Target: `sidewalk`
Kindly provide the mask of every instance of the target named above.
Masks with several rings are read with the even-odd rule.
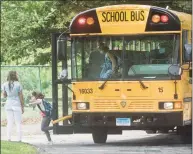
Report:
[[[47,143],[47,139],[45,134],[41,130],[41,121],[40,123],[27,125],[22,125],[22,142],[24,142],[38,146],[42,145],[46,145]],[[53,135],[53,131],[51,129],[50,132],[52,138],[54,142],[54,143],[58,143],[58,144],[62,142],[66,142],[67,136],[72,136],[70,135],[61,135],[63,134],[57,135]],[[1,140],[7,140],[6,131],[6,127],[1,127]],[[16,127],[15,125],[14,125],[12,133],[12,137],[11,139],[12,141],[16,141],[17,136]]]
[[[46,136],[43,131],[42,133],[40,126],[40,123],[36,123],[38,124],[28,125],[23,125],[22,131],[23,133],[22,141],[27,143],[35,145],[39,147],[43,145],[47,145],[47,140]],[[75,143],[80,144],[83,142],[90,144],[92,143],[92,135],[90,134],[62,134],[56,135],[58,134],[53,135],[53,131],[51,129],[50,133],[53,140],[54,144],[68,144]],[[139,132],[141,134],[139,138],[143,138],[149,136],[157,136],[155,135],[151,135],[147,134],[143,131],[129,131],[123,132],[125,134],[123,135],[115,135],[116,137],[120,136],[122,138],[131,138],[129,139],[136,138]],[[2,140],[6,140],[7,139],[6,134],[6,127],[1,127],[1,138]],[[17,135],[16,131],[16,127],[14,125],[13,130],[12,137],[12,141],[16,141]],[[112,136],[111,135],[107,138],[113,138],[113,140],[117,140]],[[132,137],[131,135],[132,133]]]
[[[23,136],[37,135],[44,134],[41,130],[41,124],[39,123],[35,124],[22,125],[22,132]],[[1,127],[1,137],[5,137],[4,136],[6,137],[6,127]],[[16,126],[14,125],[12,129],[12,136],[16,136],[17,132],[16,131]]]

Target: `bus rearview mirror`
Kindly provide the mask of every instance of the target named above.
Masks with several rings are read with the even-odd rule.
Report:
[[[182,75],[182,71],[183,71],[181,67],[179,65],[175,64],[171,65],[168,69],[168,71],[169,75],[174,76]]]
[[[185,62],[189,62],[192,61],[192,45],[190,44],[185,44],[184,46],[185,50],[184,57]]]
[[[67,48],[67,43],[66,39],[60,39],[58,40],[57,41],[57,56],[58,60],[66,60],[67,58],[67,52],[66,54]]]

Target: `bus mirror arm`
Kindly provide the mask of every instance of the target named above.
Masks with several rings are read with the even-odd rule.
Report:
[[[180,65],[176,64],[172,64],[168,69],[168,73],[171,77],[172,81],[174,79],[175,80],[174,83],[175,88],[174,99],[178,99],[177,88],[177,80],[176,82],[177,77],[182,75],[183,71],[182,67]]]
[[[174,76],[175,78],[175,82],[174,80],[175,88],[174,99],[178,99],[177,88],[176,75]]]
[[[76,98],[76,96],[73,90],[69,87],[67,86],[69,85],[64,84],[64,86],[68,88],[73,94],[73,100],[77,99]]]
[[[65,84],[70,84],[71,82],[71,80],[67,79],[62,79],[64,80],[59,79],[59,80],[54,81],[57,83],[61,83],[70,90],[73,94],[73,99],[76,99],[76,96],[73,90],[69,87],[67,87],[69,86]]]
[[[191,60],[190,62],[189,60],[188,65],[189,63],[188,68],[184,68],[182,67],[183,70],[189,70],[191,66]]]

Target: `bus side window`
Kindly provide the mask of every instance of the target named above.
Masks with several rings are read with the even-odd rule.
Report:
[[[182,35],[182,63],[186,63],[184,62],[184,58],[185,50],[184,45],[188,43],[188,30],[183,30]]]

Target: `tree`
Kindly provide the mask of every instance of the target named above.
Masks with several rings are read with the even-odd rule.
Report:
[[[33,63],[40,53],[51,52],[46,49],[50,46],[50,32],[47,30],[53,31],[57,31],[54,29],[55,17],[55,13],[56,9],[54,7],[50,7],[50,2],[39,2],[27,1],[23,2],[19,1],[13,1],[11,2],[7,1],[2,3],[1,12],[2,16],[1,27],[1,52],[2,60],[7,64],[14,63],[12,64],[29,63]],[[46,56],[44,56],[44,62]],[[44,51],[40,49],[45,49]],[[40,62],[43,60],[41,58]]]
[[[103,1],[99,0],[93,1],[65,0],[67,1],[5,1],[1,3],[1,63],[4,64],[46,64],[50,63],[51,59],[51,33],[58,32],[63,32],[67,30],[73,17],[78,13],[89,9],[98,7],[102,6],[120,4],[142,4],[158,6],[163,7],[169,6],[171,9],[184,12],[191,13],[192,11],[191,4],[191,0],[161,0],[163,1],[157,0],[130,0],[108,1]]]

